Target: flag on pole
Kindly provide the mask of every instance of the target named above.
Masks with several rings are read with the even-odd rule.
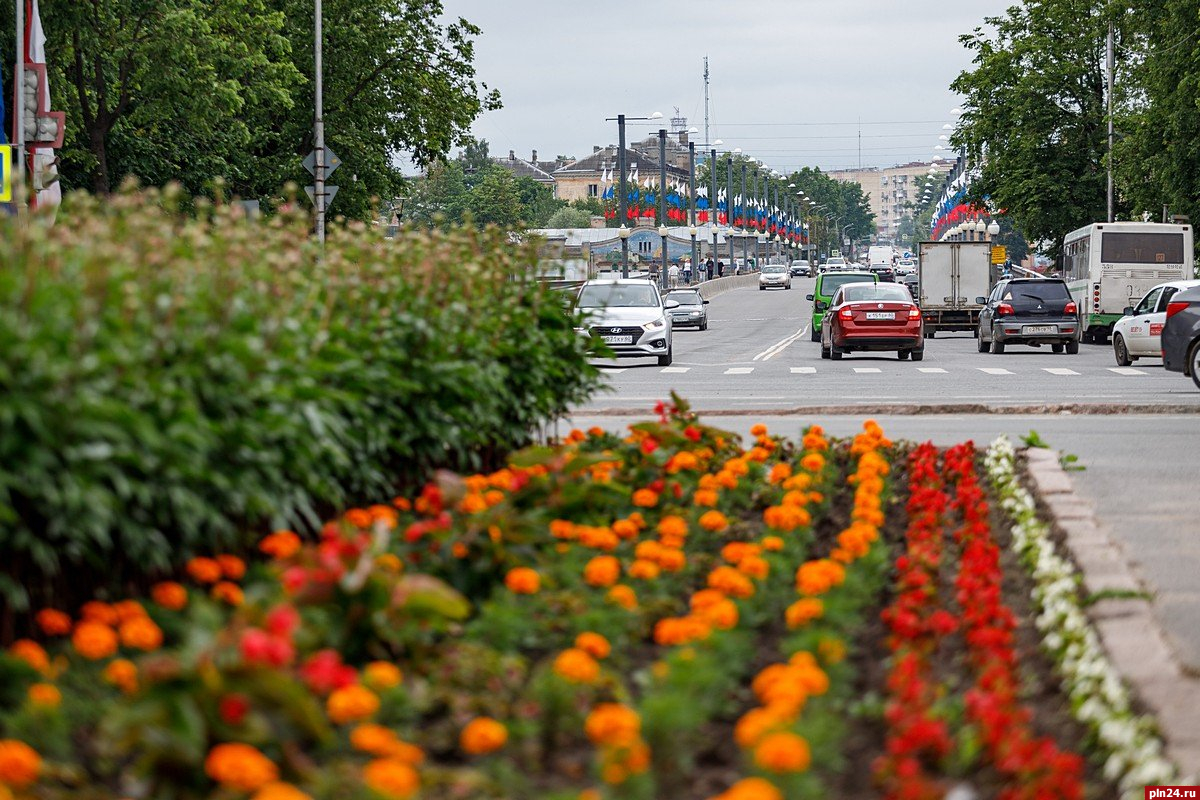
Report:
[[[37,109],[26,109],[27,118],[33,118],[34,113],[44,115],[50,111],[50,92],[45,70],[46,57],[45,50],[46,37],[41,22],[38,0],[25,0],[27,12],[25,63],[29,66],[40,66],[42,77]],[[29,175],[40,178],[42,188],[33,195],[31,206],[36,207],[48,205],[56,208],[61,202],[61,186],[58,177],[57,161],[53,148],[32,146],[28,148],[29,156]]]

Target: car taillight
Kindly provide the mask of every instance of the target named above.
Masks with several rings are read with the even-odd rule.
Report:
[[[1167,307],[1166,314],[1166,318],[1169,319],[1176,314],[1182,311],[1189,306],[1189,302],[1185,301],[1169,301]]]
[[[997,308],[997,316],[1003,316],[1014,315],[1015,311],[1012,305],[1008,303],[1001,303]]]
[[[919,308],[915,307],[911,307],[908,312],[908,320],[916,320],[921,318],[921,312]]]
[[[1066,304],[1064,308],[1064,314],[1069,315],[1074,315],[1078,313],[1077,303],[1071,301]]]
[[[843,319],[849,320],[852,319],[852,310],[848,305],[839,310],[839,316]]]

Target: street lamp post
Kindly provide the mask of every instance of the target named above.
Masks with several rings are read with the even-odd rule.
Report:
[[[748,206],[747,187],[746,183],[747,175],[747,162],[743,160],[741,172],[741,187],[742,229],[744,235],[748,220],[748,216],[747,212]],[[743,262],[748,268],[748,244],[743,234],[742,239]]]
[[[733,269],[734,259],[734,228],[735,218],[733,213],[734,207],[734,198],[733,187],[734,183],[733,156],[731,153],[727,166],[727,188],[726,211],[727,221],[726,232],[729,248],[729,269]]]
[[[667,129],[659,129],[659,150],[660,170],[658,216],[660,223],[659,231],[662,237],[662,264],[660,270],[660,283],[664,289],[668,287],[667,276],[668,259],[667,244],[666,207],[666,143]]]
[[[689,140],[689,191],[690,195],[689,214],[691,241],[691,270],[694,275],[698,273],[698,260],[696,206],[695,143]]]
[[[315,109],[314,130],[315,150],[314,193],[313,198],[316,211],[316,220],[315,225],[318,242],[323,245],[325,241],[325,167],[326,163],[324,123],[323,116],[323,17],[322,0],[315,0],[314,51],[315,96],[314,101]]]
[[[659,225],[658,232],[661,238],[661,244],[663,257],[660,272],[660,282],[661,288],[665,290],[669,287],[667,273],[667,257],[668,237],[669,229],[664,223]]]
[[[709,217],[711,226],[712,246],[709,254],[715,267],[715,262],[718,257],[718,236],[719,222],[717,214],[717,180],[715,171],[717,166],[717,151],[715,147],[711,150],[710,171]],[[706,270],[705,279],[709,279],[713,276]]]
[[[691,240],[692,252],[692,266],[691,270],[693,278],[698,278],[700,272],[698,258],[698,245],[697,240],[698,232],[698,228],[694,222],[689,228]]]
[[[623,113],[614,118],[607,118],[606,121],[616,121],[618,125],[618,184],[619,192],[618,203],[619,207],[618,216],[623,228],[627,218],[627,204],[628,200],[625,127],[626,121],[639,120],[653,120],[662,118],[661,112],[653,112],[649,117],[627,117]],[[628,233],[622,237],[622,278],[628,278],[629,270]]]

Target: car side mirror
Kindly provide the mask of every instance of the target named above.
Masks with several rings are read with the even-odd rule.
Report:
[[[667,300],[664,304],[664,308],[669,310],[672,309],[680,307],[680,303],[674,300]]]
[[[812,301],[814,300],[814,296],[813,294],[810,294],[806,295],[806,300],[808,301]]]
[[[1135,314],[1135,310],[1133,306],[1128,306],[1123,309],[1123,316],[1132,316]]]
[[[977,296],[974,301],[978,304],[984,305],[987,304],[987,297],[981,296]]]
[[[711,302],[708,300],[703,300],[703,304],[706,305],[707,305]]]

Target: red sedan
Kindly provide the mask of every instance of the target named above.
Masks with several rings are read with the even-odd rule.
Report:
[[[921,313],[907,289],[901,284],[860,282],[842,285],[834,295],[825,317],[827,324],[822,326],[821,352],[822,358],[840,359],[844,353],[855,351],[896,351],[901,360],[911,357],[913,361],[922,361],[924,354],[923,322]]]

